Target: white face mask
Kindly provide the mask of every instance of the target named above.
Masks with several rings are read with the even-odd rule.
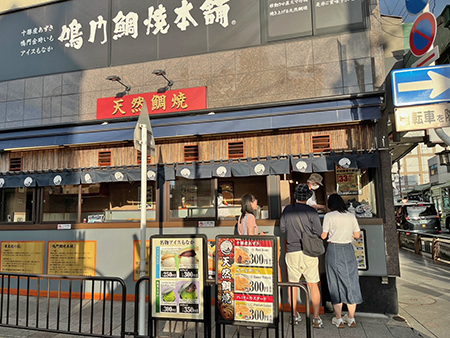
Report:
[[[312,185],[311,188],[313,190],[317,190],[320,186],[316,184],[317,185]]]

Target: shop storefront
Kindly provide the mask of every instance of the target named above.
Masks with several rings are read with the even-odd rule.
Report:
[[[336,192],[342,195],[357,215],[368,239],[361,274],[369,282],[361,284],[369,290],[376,286],[386,297],[382,304],[376,304],[368,291],[366,312],[396,312],[395,279],[399,270],[394,236],[395,224],[387,217],[390,185],[384,178],[390,172],[382,108],[384,75],[382,47],[377,42],[381,34],[377,7],[364,0],[332,4],[310,1],[303,5],[269,0],[229,0],[220,6],[208,1],[165,1],[163,8],[154,1],[93,1],[76,0],[56,2],[0,15],[0,40],[14,47],[0,51],[5,70],[0,76],[0,225],[3,243],[44,241],[46,245],[70,242],[76,245],[90,240],[89,266],[95,266],[95,274],[123,277],[132,287],[139,275],[139,232],[141,209],[146,208],[147,234],[205,234],[209,240],[220,234],[232,234],[240,211],[240,197],[251,192],[258,200],[257,221],[262,230],[281,237],[278,226],[282,209],[291,202],[294,187],[314,173],[322,175],[324,186],[316,192],[319,202],[325,204],[328,195]],[[156,144],[156,156],[147,159],[147,200],[142,202],[140,188],[141,158],[133,143],[135,126],[145,100],[148,108]],[[51,258],[44,247],[36,267],[39,273],[47,273]],[[186,3],[192,3],[191,15],[178,18],[173,13],[187,13]],[[22,37],[18,40],[7,33],[8,29]]]

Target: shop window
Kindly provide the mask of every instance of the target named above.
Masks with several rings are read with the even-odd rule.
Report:
[[[228,158],[232,159],[237,158],[243,158],[244,156],[244,142],[242,141],[240,142],[228,142]]]
[[[10,160],[10,164],[9,171],[22,171],[22,158],[20,157],[11,157]]]
[[[60,186],[44,187],[42,206],[42,220],[45,222],[77,221],[78,213],[78,205],[79,185],[66,185],[64,186]]]
[[[111,151],[99,151],[98,156],[98,166],[111,166],[112,160],[112,156]]]
[[[198,145],[185,145],[184,148],[184,161],[189,162],[194,161],[198,161],[199,159],[199,149]]]
[[[246,177],[244,178],[239,178],[219,179],[218,184],[218,196],[217,200],[218,208],[218,218],[225,220],[235,220],[241,215],[241,206],[240,202],[242,196],[249,193],[255,196],[258,201],[258,208],[255,212],[255,217],[258,219],[269,219],[268,209],[267,186],[266,177]]]
[[[215,195],[214,180],[190,180],[182,178],[177,178],[176,180],[170,182],[170,218],[210,218],[215,217]]]
[[[324,135],[312,135],[312,141],[311,139],[312,147],[312,151],[315,152],[319,152],[330,151],[331,149],[331,137],[328,133]]]
[[[141,164],[141,152],[139,151],[137,151],[137,164]],[[152,159],[151,155],[147,155],[147,164],[148,164],[152,163]]]
[[[429,168],[430,176],[434,176],[438,174],[438,171],[437,164],[432,164]]]
[[[82,185],[82,194],[81,215],[82,221],[87,223],[125,221],[140,221],[141,214],[140,187],[140,182],[114,182],[112,183],[100,183],[88,185]],[[146,203],[147,213],[147,221],[152,221],[156,220],[156,183],[148,181],[147,184],[147,199]]]
[[[1,214],[1,222],[15,222],[13,223],[29,222],[33,221],[32,217],[33,213],[33,204],[34,196],[32,188],[19,187],[17,188],[5,188],[0,190],[1,202],[2,207]]]

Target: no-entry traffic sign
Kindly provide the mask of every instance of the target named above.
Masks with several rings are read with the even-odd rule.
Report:
[[[419,57],[425,54],[430,48],[432,46],[436,36],[436,20],[435,16],[431,13],[427,12],[428,13],[422,13],[415,21],[411,30],[409,42],[411,51],[415,56]]]

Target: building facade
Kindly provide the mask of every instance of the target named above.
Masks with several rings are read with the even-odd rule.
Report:
[[[156,146],[155,154],[147,159],[147,234],[203,233],[213,240],[217,234],[232,233],[240,208],[240,197],[247,192],[258,198],[257,224],[264,230],[281,237],[278,226],[282,208],[292,202],[292,193],[297,183],[304,182],[313,171],[323,176],[324,187],[316,193],[320,202],[325,203],[328,195],[337,191],[358,210],[360,223],[366,237],[365,267],[360,270],[364,301],[361,311],[397,313],[395,277],[399,275],[398,254],[393,209],[390,158],[387,146],[387,118],[382,111],[385,71],[378,1],[357,0],[343,3],[256,0],[204,1],[158,1],[76,0],[63,1],[2,13],[0,27],[6,27],[15,34],[0,33],[0,37],[10,48],[0,53],[3,69],[0,81],[0,138],[1,226],[4,241],[45,241],[43,273],[58,273],[51,264],[50,245],[63,242],[95,242],[95,264],[91,262],[89,273],[119,276],[132,285],[137,277],[136,244],[139,238],[140,192],[140,167],[142,159],[133,142],[137,118],[146,104],[151,120]],[[117,249],[105,255],[111,246]]]

